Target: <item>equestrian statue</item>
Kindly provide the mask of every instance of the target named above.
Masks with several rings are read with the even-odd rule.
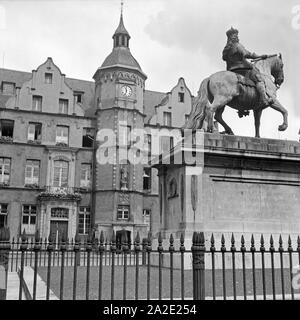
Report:
[[[240,118],[249,115],[249,110],[253,110],[255,122],[255,136],[260,137],[259,129],[262,110],[269,107],[278,111],[283,115],[283,122],[278,128],[279,132],[287,129],[288,125],[287,118],[288,112],[279,102],[276,97],[276,92],[280,87],[284,80],[283,63],[281,54],[267,55],[259,55],[249,52],[239,41],[238,30],[231,27],[226,33],[227,37],[227,43],[223,51],[222,57],[227,66],[227,71],[222,71],[215,73],[202,81],[198,94],[193,103],[191,112],[188,120],[184,128],[191,129],[200,129],[203,127],[204,119],[207,119],[207,132],[213,132],[213,118],[224,127],[225,131],[222,133],[233,135],[233,131],[225,122],[222,117],[225,107],[228,106],[237,110]],[[252,59],[250,62],[246,59]]]

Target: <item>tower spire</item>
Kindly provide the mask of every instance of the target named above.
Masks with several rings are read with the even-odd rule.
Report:
[[[113,36],[114,42],[114,48],[119,47],[125,47],[129,48],[129,42],[130,36],[124,25],[123,18],[123,14],[124,0],[121,0],[121,7],[120,20],[119,25],[115,32]]]
[[[123,16],[123,10],[124,2],[125,1],[121,0],[121,16]]]

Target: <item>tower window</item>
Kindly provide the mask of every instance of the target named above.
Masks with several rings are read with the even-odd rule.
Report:
[[[42,96],[38,96],[34,95],[32,99],[32,110],[35,111],[42,111]]]
[[[45,73],[45,83],[48,84],[52,84],[52,73]]]
[[[84,164],[84,162],[81,166],[81,170],[80,187],[83,188],[89,188],[91,184],[91,174],[92,168],[91,164]]]
[[[94,140],[95,132],[94,128],[83,128],[82,145],[82,147],[92,148]]]
[[[1,119],[0,122],[0,137],[6,137],[13,138],[14,125],[14,121],[12,120],[7,120]]]
[[[180,103],[184,103],[184,93],[180,92],[178,94],[178,100]]]
[[[117,211],[117,220],[129,220],[129,206],[118,206]]]
[[[146,191],[150,191],[151,189],[151,168],[144,168],[143,181],[143,190]]]

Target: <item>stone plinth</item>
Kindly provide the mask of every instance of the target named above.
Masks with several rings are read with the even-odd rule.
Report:
[[[296,249],[296,238],[300,233],[300,142],[290,141],[233,136],[197,132],[196,142],[191,136],[185,138],[185,143],[179,144],[168,154],[164,154],[154,165],[159,171],[159,177],[161,204],[160,218],[161,230],[164,238],[168,238],[171,232],[178,243],[181,232],[190,244],[193,231],[204,231],[208,248],[210,244],[210,235],[214,233],[217,249],[221,246],[220,239],[223,233],[225,237],[227,249],[230,249],[230,236],[234,232],[239,249],[241,234],[245,236],[247,249],[249,246],[250,238],[253,233],[258,249],[261,233],[265,236],[266,247],[269,248],[269,237],[273,234],[276,249],[278,249],[278,238],[281,233],[286,249],[289,234]],[[182,156],[182,163],[176,163],[176,156]],[[192,157],[196,157],[197,163],[191,164]]]

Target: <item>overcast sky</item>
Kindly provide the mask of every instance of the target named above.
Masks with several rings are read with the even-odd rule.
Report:
[[[282,115],[272,109],[263,111],[261,137],[299,140],[298,131],[300,127],[300,79],[300,8],[300,0],[254,0],[250,1],[240,0],[125,0],[124,11],[124,19],[125,25],[131,36],[130,48],[132,53],[148,76],[145,89],[167,92],[177,83],[179,77],[183,77],[194,95],[196,95],[201,81],[211,74],[225,68],[225,64],[221,58],[222,50],[226,42],[226,30],[232,26],[239,29],[241,42],[248,50],[263,54],[271,54],[281,52],[284,59],[285,81],[278,93],[279,100],[289,112],[289,127],[285,133],[278,133],[277,126],[282,123]],[[1,67],[26,71],[30,71],[42,63],[50,56],[67,77],[91,80],[94,73],[112,49],[112,36],[119,22],[120,10],[120,0],[32,1],[4,1],[0,1],[0,41]],[[227,107],[223,116],[236,134],[254,136],[254,122],[252,114],[248,118],[239,119],[235,111]]]

